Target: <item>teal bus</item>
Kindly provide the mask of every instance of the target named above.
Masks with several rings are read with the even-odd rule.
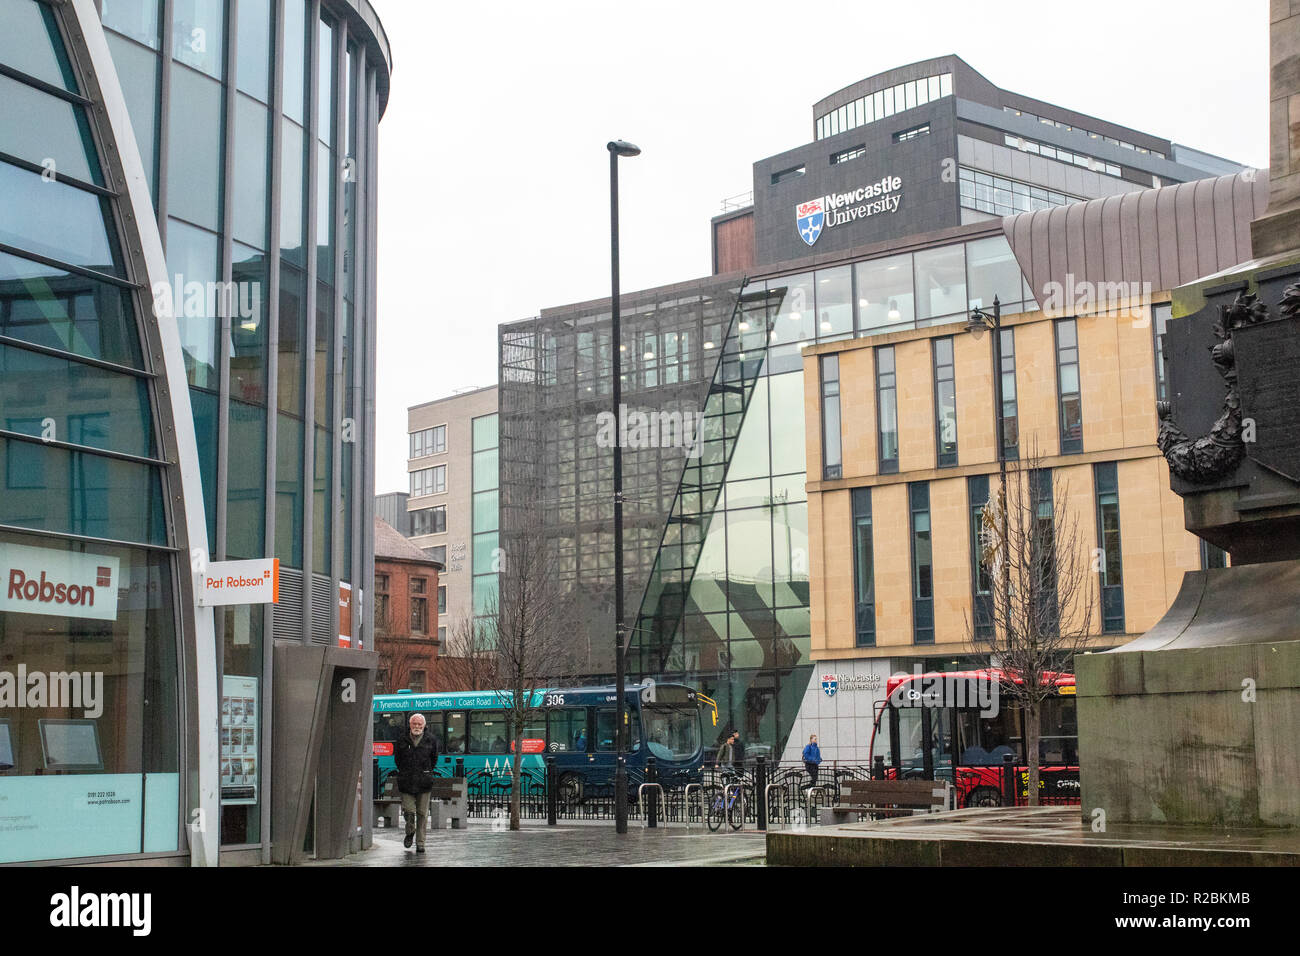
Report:
[[[373,697],[373,755],[377,766],[376,793],[396,770],[393,756],[394,742],[405,732],[411,715],[419,711],[439,743],[438,773],[450,777],[458,760],[463,760],[466,776],[509,776],[513,762],[513,743],[504,704],[509,702],[509,692],[416,693],[405,691]],[[615,764],[616,689],[607,686],[545,689],[537,692],[523,733],[521,767],[534,779],[542,778],[545,756],[553,756],[562,797],[578,803],[593,789],[613,786]],[[712,701],[683,684],[647,684],[625,687],[628,734],[625,752],[630,780],[642,779],[647,757],[655,757],[659,779],[666,784],[697,782],[702,764],[702,706],[716,723],[716,708]]]

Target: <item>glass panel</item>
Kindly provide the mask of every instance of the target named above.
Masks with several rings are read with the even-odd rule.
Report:
[[[236,242],[232,246],[235,293],[232,298],[231,344],[229,366],[231,396],[244,401],[266,405],[266,357],[267,337],[266,314],[266,259],[262,253]]]
[[[153,434],[145,379],[0,344],[0,428],[37,437],[149,457],[153,454]]]
[[[473,419],[473,450],[479,450],[498,446],[498,416],[494,414]]]
[[[171,97],[168,164],[168,213],[209,229],[219,228],[221,202],[222,128],[222,84],[187,68],[174,64],[171,69]]]
[[[318,108],[316,133],[319,140],[328,145],[333,144],[334,92],[334,65],[333,28],[322,20],[318,25],[318,49],[317,104]]]
[[[0,496],[0,524],[64,533],[154,544],[166,543],[166,529],[162,514],[161,487],[157,470],[151,466],[107,458],[46,445],[6,438],[0,440],[0,472],[3,476],[3,492]]]
[[[103,186],[103,180],[83,108],[5,76],[0,76],[0,150],[51,170],[55,173]]]
[[[913,322],[914,316],[911,254],[895,256],[858,263],[854,267],[857,286],[858,326],[860,330],[867,331],[889,325]]]
[[[266,411],[264,407],[231,399],[229,406],[229,446],[236,456],[240,466],[228,468],[227,506],[227,558],[233,560],[260,558],[265,555],[265,477]]]
[[[499,538],[497,533],[492,532],[481,534],[474,534],[473,540],[472,573],[477,576],[495,574],[497,570],[495,566],[497,557],[496,552],[499,546]],[[495,495],[495,491],[487,494]]]
[[[268,211],[269,147],[268,110],[247,96],[236,95],[235,122],[233,204],[233,234],[236,239],[258,249],[264,249],[267,243]]]
[[[269,102],[271,22],[271,0],[240,0],[238,9],[237,50],[237,88],[265,103]]]
[[[933,598],[932,560],[930,528],[930,517],[928,511],[913,512],[912,520],[913,532],[913,557],[915,573],[914,584],[914,597],[920,599]]]
[[[475,532],[494,531],[498,529],[499,511],[499,494],[497,490],[493,490],[473,494],[473,522],[472,527]]]
[[[853,331],[853,309],[851,289],[851,269],[848,265],[833,269],[816,272],[816,303],[818,319],[818,336],[824,336]]]
[[[179,328],[188,381],[192,385],[215,390],[218,386],[216,343],[219,324],[216,307],[215,284],[218,277],[218,238],[213,234],[169,218],[166,245],[168,269],[172,283],[173,308]]]
[[[128,112],[137,142],[151,194],[156,198],[158,85],[159,57],[132,43],[126,42],[114,34],[107,33],[107,41],[121,85]]]
[[[0,253],[0,334],[72,353],[135,367],[142,366],[131,294],[122,288],[9,255]]]
[[[305,266],[304,245],[304,217],[303,194],[305,178],[304,137],[302,128],[285,118],[282,122],[281,189],[280,198],[280,240],[282,256],[300,266]]]
[[[283,113],[301,127],[305,120],[304,97],[306,65],[307,17],[307,0],[286,0],[285,7],[283,70]]]
[[[500,711],[474,711],[469,714],[470,754],[504,754],[508,752],[508,742],[510,738],[505,713]]]
[[[221,0],[173,0],[173,54],[175,59],[198,69],[217,79],[222,79],[224,71],[224,25],[225,3]]]
[[[275,556],[288,566],[302,568],[303,492],[303,427],[300,418],[280,413],[277,423],[277,443],[275,545]]]
[[[326,429],[317,427],[314,432],[313,513],[312,541],[313,545],[313,573],[332,575],[332,528],[330,500],[332,457],[331,434]]]
[[[770,341],[775,344],[813,339],[816,335],[814,285],[812,272],[768,281],[768,290],[785,287],[786,291],[771,329]],[[762,330],[754,329],[755,334]]]
[[[963,245],[919,251],[914,256],[917,302],[917,319],[921,320],[965,312],[967,307],[964,255]]]
[[[214,391],[191,387],[189,391],[192,418],[196,435],[201,480],[209,544],[215,542],[216,530],[217,435],[218,429],[218,394]]]
[[[105,27],[138,41],[154,49],[159,49],[159,8],[161,0],[103,0],[102,21]]]
[[[318,278],[332,287],[334,276],[334,222],[332,213],[336,171],[334,166],[333,153],[329,147],[317,143],[318,163],[316,204],[317,256]]]
[[[0,204],[0,242],[74,265],[86,267],[119,276],[123,274],[110,243],[106,224],[108,217],[105,203],[93,194],[57,181],[45,181],[41,175],[0,161],[0,195],[5,198]]]
[[[304,406],[305,353],[303,348],[305,335],[305,282],[302,273],[293,267],[282,264],[279,313],[278,380],[278,406],[281,410],[301,417]]]
[[[498,450],[492,449],[487,451],[475,453],[473,457],[473,488],[489,488],[496,487],[498,483]]]
[[[15,0],[6,4],[4,29],[0,31],[0,64],[14,68],[53,85],[75,92],[77,88],[73,72],[65,54],[61,36],[52,10],[44,4],[33,0]]]
[[[333,401],[333,386],[334,382],[333,367],[334,342],[333,293],[326,285],[318,283],[316,301],[317,313],[315,327],[314,386],[314,418],[317,426],[331,429],[334,416]]]
[[[969,307],[991,309],[994,297],[998,297],[1003,306],[1019,302],[1023,286],[1019,266],[1005,238],[996,236],[966,243],[966,250],[969,284],[968,291]]]
[[[771,376],[767,381],[770,394],[770,437],[772,448],[773,471],[780,473],[803,473],[805,469],[805,424],[803,404],[803,375],[801,371]]]

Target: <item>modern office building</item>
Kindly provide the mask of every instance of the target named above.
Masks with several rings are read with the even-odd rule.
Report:
[[[462,392],[408,408],[409,455],[408,466],[410,489],[406,504],[411,541],[443,566],[439,596],[440,642],[470,618],[483,614],[496,595],[498,532],[497,385]]]
[[[817,142],[755,165],[754,206],[714,220],[714,277],[625,295],[621,305],[624,402],[628,410],[698,422],[696,454],[633,427],[624,429],[626,603],[632,635],[628,677],[687,681],[717,699],[725,724],[740,729],[749,753],[798,754],[791,733],[830,701],[849,722],[844,759],[860,759],[861,718],[870,717],[876,668],[918,659],[930,664],[956,649],[957,637],[945,629],[941,647],[912,643],[875,662],[858,653],[852,618],[826,618],[831,586],[827,531],[813,516],[824,472],[806,472],[807,449],[821,450],[817,418],[805,419],[825,385],[805,362],[805,350],[905,340],[923,348],[997,295],[1009,325],[1040,311],[1044,285],[1065,259],[1090,281],[1151,282],[1151,294],[1173,287],[1150,276],[1150,259],[1172,254],[1230,265],[1242,249],[1214,235],[1237,236],[1253,214],[1249,177],[1200,178],[1241,168],[1133,130],[998,90],[954,56],[882,73],[829,98],[815,109]],[[598,418],[610,405],[609,299],[543,310],[538,318],[500,326],[502,540],[538,507],[559,568],[583,607],[574,636],[593,679],[607,679],[613,670],[612,457]],[[908,371],[909,406],[899,420],[911,450],[934,442],[933,401],[924,415],[915,375],[938,368],[956,385],[965,422],[978,355],[964,341],[949,360]],[[888,481],[930,481],[951,466],[987,473],[987,460],[959,446],[896,466]],[[1086,358],[1090,388],[1120,392],[1139,383],[1136,365],[1153,362],[1150,341],[1144,354]],[[1041,317],[1014,341],[1017,375],[1066,366]],[[1134,409],[1127,434],[1081,439],[1099,463],[1146,456],[1155,441]],[[1156,246],[1133,230],[1155,227],[1149,209],[1169,233],[1175,195],[1186,215],[1194,196],[1201,214],[1189,254],[1187,236]],[[1124,227],[1082,246],[1085,220],[1119,216]],[[1128,635],[1164,595],[1144,592],[1123,624]],[[821,690],[822,659],[845,675],[836,698]],[[971,426],[981,454],[991,454],[992,416]],[[1063,307],[1075,319],[1098,311],[1071,298]],[[863,371],[856,367],[839,388],[861,388]],[[854,126],[841,128],[825,115],[847,116],[853,103]],[[1023,383],[1041,403],[1045,386],[1036,378]],[[1165,561],[1162,538],[1150,546],[1151,560]],[[1031,229],[1034,234],[1013,242],[1011,229]],[[860,421],[842,441],[861,441]],[[1053,220],[1003,218],[1025,212]],[[958,554],[968,554],[964,524]]]
[[[375,496],[375,517],[383,520],[404,537],[410,537],[410,520],[406,505],[409,495],[405,492],[392,492]]]
[[[387,39],[367,0],[70,0],[7,0],[0,14],[0,362],[0,554],[7,575],[51,584],[52,600],[7,596],[0,605],[0,655],[5,671],[77,672],[104,688],[95,706],[13,706],[0,696],[0,790],[7,813],[24,820],[0,845],[0,862],[41,860],[257,863],[341,854],[352,839],[356,787],[347,770],[360,765],[368,720],[319,705],[346,678],[365,696],[374,675],[368,604],[372,578],[376,135],[391,72]],[[279,558],[278,604],[197,608],[194,573],[213,561]],[[114,792],[114,800],[86,804],[87,788]]]

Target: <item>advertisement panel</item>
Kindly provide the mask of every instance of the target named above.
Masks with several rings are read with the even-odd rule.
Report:
[[[116,620],[118,608],[119,559],[111,556],[32,547],[0,542],[0,612],[35,614],[99,620]]]

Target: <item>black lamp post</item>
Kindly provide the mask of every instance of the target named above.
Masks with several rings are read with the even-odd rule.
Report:
[[[1008,548],[1007,481],[1007,467],[1004,428],[1005,429],[1002,379],[1003,365],[1001,342],[1000,301],[995,295],[991,315],[979,307],[969,313],[966,329],[978,342],[986,329],[991,329],[993,334],[994,377],[997,429],[997,455],[1000,479],[1000,524],[1003,598],[1004,602],[1004,617],[1010,613],[1010,574]]]
[[[617,709],[615,739],[616,762],[615,779],[615,813],[616,833],[627,833],[627,777],[625,759],[625,651],[627,643],[624,621],[623,561],[621,428],[616,434],[613,452],[615,620]],[[618,178],[618,159],[623,156],[630,157],[641,154],[639,147],[621,140],[607,143],[610,159],[611,264],[611,335],[613,386],[612,390],[613,412],[616,427],[621,421],[621,358],[620,325]]]

